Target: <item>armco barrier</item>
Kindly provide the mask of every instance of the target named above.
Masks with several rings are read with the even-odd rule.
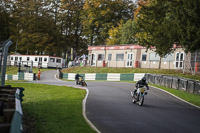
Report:
[[[160,80],[162,75],[156,75],[155,74],[154,79],[155,84],[160,85]]]
[[[22,112],[21,101],[23,101],[22,97],[24,96],[23,94],[24,88],[20,88],[8,86],[4,86],[6,87],[0,87],[0,94],[1,100],[0,98],[1,106],[1,112],[2,110],[3,114],[1,114],[0,128],[0,132],[3,133],[22,133]],[[5,106],[2,106],[3,105]]]
[[[169,76],[165,76],[165,87],[172,88],[172,84],[173,78]]]
[[[195,87],[194,92],[195,94],[199,94],[200,96],[200,82],[198,81],[195,82]]]
[[[155,80],[154,76],[156,76],[154,74],[150,74],[149,77],[149,82],[153,84],[155,84]]]
[[[194,93],[195,85],[195,81],[191,80],[188,80],[187,88],[187,92],[192,93]]]
[[[146,73],[144,77],[145,77],[147,82],[150,82],[150,74],[148,73]]]
[[[173,89],[177,89],[178,91],[179,87],[179,81],[180,79],[179,78],[174,76],[172,79],[172,87]]]
[[[179,90],[182,90],[187,91],[187,87],[188,81],[187,79],[180,78],[179,83]]]

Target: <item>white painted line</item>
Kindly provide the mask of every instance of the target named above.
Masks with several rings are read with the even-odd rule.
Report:
[[[83,107],[83,115],[87,123],[89,124],[92,129],[94,129],[97,133],[101,133],[91,122],[87,117],[86,114],[86,102],[89,94],[89,90],[86,88],[86,92],[87,92],[85,97],[82,103]]]
[[[169,92],[159,88],[149,85],[150,86],[154,88],[162,91],[167,93],[176,98],[186,103],[191,105],[192,106],[197,108],[200,109],[200,107],[189,102],[184,100]]]

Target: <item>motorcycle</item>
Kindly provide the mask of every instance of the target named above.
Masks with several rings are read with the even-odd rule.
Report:
[[[84,79],[83,77],[79,77],[79,79],[78,84],[83,86],[87,86],[87,84]]]
[[[146,88],[142,87],[141,88],[137,87],[139,88],[135,91],[137,92],[131,92],[132,100],[133,103],[138,103],[140,107],[141,106],[142,106],[144,102],[144,96],[147,95],[147,91]]]

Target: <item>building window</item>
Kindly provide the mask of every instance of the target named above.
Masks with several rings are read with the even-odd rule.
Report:
[[[116,54],[116,61],[123,61],[124,59],[124,54]]]
[[[44,58],[44,62],[48,61],[47,60],[47,58]]]
[[[170,54],[168,54],[161,60],[166,61],[173,61],[174,59],[174,55]]]
[[[35,57],[35,61],[38,61],[38,59],[39,58]]]
[[[149,60],[152,61],[159,61],[160,60],[160,56],[154,52],[153,52],[149,54]]]
[[[31,60],[30,59],[30,57],[27,57],[27,61]]]
[[[20,62],[22,59],[22,57],[19,57]]]
[[[142,55],[142,61],[146,61],[147,55],[148,54],[144,53]]]
[[[13,57],[11,57],[11,60],[13,60]]]
[[[39,57],[39,62],[42,62],[42,57]]]
[[[55,58],[50,58],[50,62],[55,62]]]
[[[18,57],[15,57],[15,61],[18,61]]]
[[[108,54],[108,61],[111,61],[112,57],[112,54]]]
[[[104,54],[98,54],[98,60],[104,60]]]
[[[56,59],[56,63],[61,63],[61,59]]]

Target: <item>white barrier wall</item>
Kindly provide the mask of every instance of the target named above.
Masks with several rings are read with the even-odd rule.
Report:
[[[86,73],[85,76],[85,80],[95,80],[96,78],[96,73]]]
[[[32,73],[25,73],[24,75],[24,79],[30,81],[32,81],[34,78],[34,74]]]
[[[18,75],[13,75],[13,80],[18,80]]]
[[[69,73],[68,76],[68,80],[75,80],[75,77],[76,73]]]
[[[107,77],[107,81],[120,81],[120,73],[108,73]]]

